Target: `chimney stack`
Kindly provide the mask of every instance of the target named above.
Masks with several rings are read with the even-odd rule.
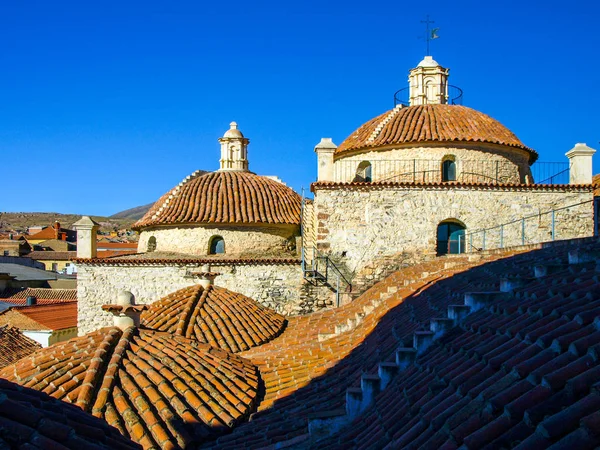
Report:
[[[95,258],[97,255],[97,231],[100,225],[94,221],[88,216],[83,216],[81,219],[73,224],[77,232],[77,258],[88,259]]]
[[[219,273],[210,271],[210,266],[207,264],[203,265],[200,271],[192,272],[191,275],[197,277],[197,283],[201,285],[205,290],[209,287],[214,285],[214,279],[221,274]]]
[[[103,305],[102,309],[113,314],[114,318],[114,326],[119,328],[123,331],[130,327],[139,327],[140,323],[140,316],[143,311],[148,309],[148,305],[136,305],[134,295],[128,291],[121,291],[118,296],[116,304],[107,305]]]
[[[37,300],[35,296],[27,296],[26,301],[26,305],[29,306],[33,306],[37,304]]]
[[[333,143],[332,138],[322,138],[320,142],[316,145],[314,150],[317,154],[318,162],[317,160],[318,167],[317,182],[325,181],[334,181],[334,153],[337,148],[337,146]]]
[[[566,155],[570,160],[569,179],[570,177],[569,184],[591,184],[593,176],[592,163],[592,156],[596,151],[588,146],[584,143],[577,143],[574,148],[567,152]]]

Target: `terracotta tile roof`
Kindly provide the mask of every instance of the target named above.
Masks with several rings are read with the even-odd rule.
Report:
[[[97,249],[107,249],[126,250],[128,249],[133,250],[137,250],[138,244],[137,242],[103,242],[99,241],[97,244]]]
[[[54,227],[47,227],[42,230],[32,235],[25,235],[26,239],[31,240],[40,240],[57,239],[57,231]],[[76,239],[76,232],[68,229],[61,228],[58,230],[59,234],[59,237],[63,237],[60,235],[66,235],[66,240],[73,243]]]
[[[97,251],[97,258],[112,258],[110,257],[129,255],[136,254],[138,250],[101,250]]]
[[[32,251],[25,256],[35,260],[62,260],[69,261],[77,256],[77,251]]]
[[[13,300],[18,299],[25,299],[30,296],[34,296],[38,300],[46,299],[59,300],[77,300],[77,289],[62,289],[40,288],[8,288],[0,292],[0,301],[4,298]]]
[[[186,224],[213,224],[217,223],[238,224],[300,224],[301,197],[293,190],[279,182],[248,172],[222,172],[218,171],[199,175],[193,174],[157,201],[141,220],[135,223],[131,228],[136,229],[159,225]]]
[[[212,266],[218,266],[235,264],[236,265],[274,265],[278,264],[285,265],[296,265],[301,263],[300,259],[294,258],[254,258],[250,259],[230,258],[185,257],[167,258],[151,258],[152,254],[147,253],[143,255],[135,255],[135,257],[125,257],[85,259],[74,259],[74,263],[89,265],[131,266],[142,265],[198,265],[209,264]]]
[[[7,449],[11,448],[18,449],[71,449],[75,450],[86,449],[136,449],[141,447],[131,441],[121,436],[116,429],[108,425],[104,421],[84,412],[79,408],[57,400],[41,392],[23,387],[0,378],[0,448]]]
[[[211,286],[206,289],[199,285],[179,290],[151,304],[141,317],[141,324],[145,327],[161,331],[165,331],[196,340],[236,353],[265,343],[271,340],[281,332],[286,322],[284,317],[243,295],[219,287]]]
[[[4,367],[15,362],[24,357],[42,348],[40,344],[33,340],[25,336],[16,328],[8,326],[0,326],[0,368]]]
[[[265,397],[251,421],[218,440],[211,448],[280,448],[304,442],[305,448],[460,448],[511,448],[527,438],[527,448],[544,448],[561,442],[562,448],[576,448],[586,441],[591,448],[600,445],[600,436],[596,428],[598,407],[600,324],[600,285],[593,261],[572,266],[565,264],[567,250],[575,248],[600,252],[597,239],[586,239],[517,254],[509,252],[490,254],[475,262],[463,257],[439,259],[399,271],[366,292],[354,302],[339,309],[290,319],[282,336],[242,354],[258,365],[265,383]],[[344,416],[347,396],[365,392],[357,386],[370,380],[378,382],[382,365],[395,366],[395,352],[412,347],[415,333],[426,337],[428,328],[437,318],[444,317],[450,305],[460,304],[466,292],[499,290],[501,276],[527,281],[520,289],[471,314],[461,326],[452,328],[417,359],[417,363],[399,371],[380,394],[375,391],[374,404],[331,437],[317,441],[307,425],[312,416]],[[534,280],[532,266],[541,263],[554,267],[551,275]]]
[[[593,176],[592,184],[594,185],[594,196],[600,196],[600,174],[597,174]]]
[[[66,301],[57,303],[18,307],[13,307],[1,313],[0,314],[0,325],[10,325],[23,330],[58,330],[75,327],[77,326],[77,301]]]
[[[256,401],[259,385],[259,377],[256,367],[243,358],[179,336],[131,327],[124,331],[117,328],[106,328],[41,350],[0,371],[0,376],[24,386],[44,392],[55,398],[71,403],[104,420],[144,448],[192,448],[193,444],[204,442],[226,432],[247,418]]]
[[[531,165],[538,157],[538,153],[527,147],[508,129],[499,122],[485,114],[467,107],[456,105],[434,104],[395,108],[367,122],[351,134],[335,151],[335,157],[346,154],[363,151],[368,151],[380,147],[395,145],[437,142],[476,142],[495,144],[522,149],[529,153]]]
[[[591,192],[595,187],[591,184],[517,184],[495,183],[455,182],[397,182],[393,181],[371,182],[344,182],[320,181],[311,184],[311,193],[316,189],[361,189],[359,188],[379,189],[392,187],[419,188],[451,189],[460,188],[462,189],[524,191],[540,191]]]

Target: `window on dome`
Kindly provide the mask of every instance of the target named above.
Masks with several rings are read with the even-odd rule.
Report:
[[[156,249],[156,238],[153,236],[152,236],[148,239],[147,248],[147,252],[154,252]]]
[[[465,233],[466,227],[461,223],[455,220],[448,220],[440,223],[437,228],[437,255],[454,254],[465,253]]]
[[[362,161],[359,165],[357,169],[355,177],[353,182],[372,182],[372,164],[368,161]]]
[[[224,239],[220,236],[215,236],[211,238],[209,248],[209,254],[213,255],[220,254],[224,254],[225,252],[225,246]]]
[[[456,181],[456,162],[452,159],[446,159],[442,164],[442,182],[452,181]]]

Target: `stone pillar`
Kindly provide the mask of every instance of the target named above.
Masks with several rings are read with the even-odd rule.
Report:
[[[584,143],[578,143],[570,150],[566,154],[570,161],[570,175],[569,184],[591,184],[593,175],[592,166],[592,156],[596,151],[588,146]]]
[[[88,259],[97,257],[97,231],[100,225],[97,223],[88,216],[83,216],[80,220],[73,224],[77,232],[77,258],[84,258]]]
[[[337,148],[337,146],[333,143],[332,138],[322,138],[321,140],[314,149],[317,154],[318,162],[318,168],[317,181],[334,181],[334,163],[333,159],[334,153]]]

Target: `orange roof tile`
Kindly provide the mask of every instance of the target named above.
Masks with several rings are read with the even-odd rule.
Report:
[[[135,223],[131,228],[138,229],[151,226],[178,224],[212,224],[217,223],[240,224],[300,224],[301,197],[293,190],[279,182],[248,172],[236,172],[218,171],[199,175],[193,175],[158,200],[141,220]]]
[[[77,251],[33,251],[24,256],[36,260],[54,260],[69,261],[77,256]]]
[[[141,324],[145,327],[161,331],[165,331],[197,340],[235,353],[267,342],[277,336],[282,330],[286,322],[284,317],[243,295],[219,287],[211,286],[205,289],[198,284],[175,292],[151,304],[141,317]]]
[[[0,326],[0,368],[4,367],[17,361],[23,357],[28,355],[37,350],[42,348],[39,343],[25,336],[16,328],[4,325],[6,326]]]
[[[34,306],[13,307],[0,313],[0,325],[7,324],[23,330],[58,330],[77,326],[77,301],[67,301],[58,303],[34,305]]]
[[[57,400],[44,393],[15,384],[0,378],[0,448],[7,449],[70,449],[75,450],[92,448],[110,450],[139,449],[138,445],[120,435],[117,429],[108,425],[102,420],[98,419],[74,406]]]
[[[77,300],[77,289],[63,289],[41,288],[8,288],[3,291],[0,291],[0,302],[4,298],[13,300],[18,299],[25,299],[30,296],[36,297],[37,300],[45,299],[60,300]]]
[[[530,165],[538,158],[537,152],[525,146],[510,130],[494,119],[485,114],[467,107],[456,105],[435,104],[395,108],[369,121],[360,127],[341,143],[335,152],[335,157],[354,152],[367,151],[384,146],[433,142],[476,142],[496,144],[517,148],[527,151],[530,155]]]
[[[123,331],[117,328],[104,328],[84,336],[59,343],[39,351],[0,371],[0,376],[24,386],[45,392],[53,397],[75,405],[116,427],[123,435],[141,444],[143,448],[189,448],[226,432],[248,417],[256,400],[259,387],[259,375],[256,367],[243,358],[179,336],[131,327]]]

